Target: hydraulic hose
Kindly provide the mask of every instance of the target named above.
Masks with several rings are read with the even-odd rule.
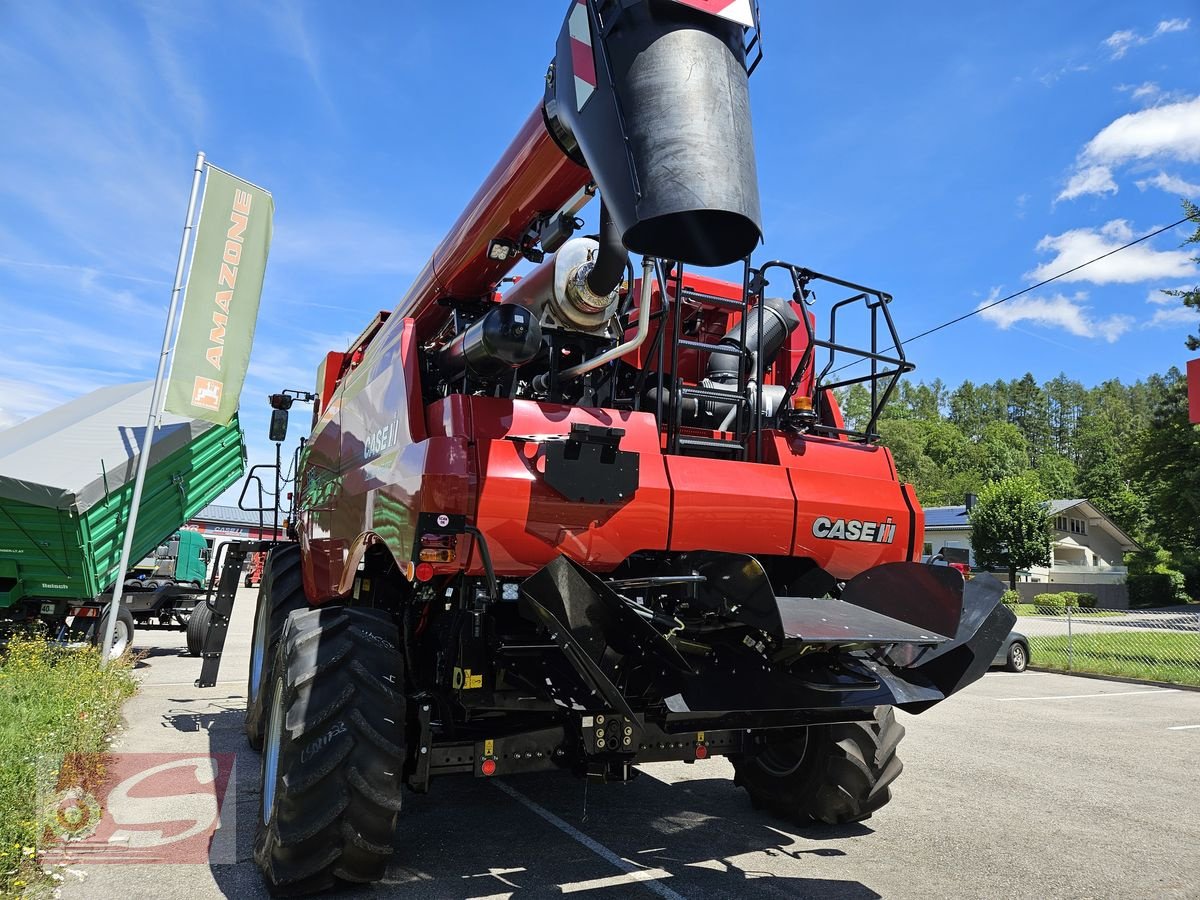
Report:
[[[597,297],[607,297],[619,284],[629,262],[629,254],[621,240],[621,236],[610,215],[606,204],[602,196],[600,209],[598,243],[599,248],[595,262],[586,279],[587,288]]]

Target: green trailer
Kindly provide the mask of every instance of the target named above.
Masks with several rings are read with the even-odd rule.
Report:
[[[152,389],[148,382],[103,388],[0,432],[0,632],[42,621],[61,639],[70,640],[100,634],[101,614],[118,578],[121,552]],[[178,538],[181,526],[241,477],[245,467],[245,443],[237,418],[226,427],[165,413],[153,441],[130,560],[161,554]],[[193,586],[162,583],[156,591],[130,591],[117,616],[128,639],[135,621],[143,626],[182,627],[200,595]]]

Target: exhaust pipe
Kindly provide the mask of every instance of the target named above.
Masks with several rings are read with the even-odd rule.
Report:
[[[660,0],[576,0],[558,39],[556,58],[548,75],[544,111],[550,131],[564,151],[590,169],[624,245],[632,252],[702,266],[719,266],[745,258],[761,240],[761,220],[742,26],[679,4]]]

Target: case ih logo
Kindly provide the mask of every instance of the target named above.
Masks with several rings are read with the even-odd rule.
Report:
[[[819,517],[813,522],[812,532],[815,537],[823,539],[892,544],[896,527],[890,516],[883,522],[838,518]]]
[[[91,864],[197,863],[236,862],[234,803],[224,801],[233,784],[234,754],[121,753],[112,755],[72,754],[63,760],[56,790],[41,803],[46,829],[43,863],[56,864],[85,861]]]

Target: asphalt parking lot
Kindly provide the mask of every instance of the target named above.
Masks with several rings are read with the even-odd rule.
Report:
[[[1017,675],[994,672],[956,698],[918,717],[902,716],[908,733],[899,750],[906,766],[890,805],[862,824],[835,829],[796,828],[752,809],[724,760],[649,765],[631,785],[589,786],[569,778],[529,776],[494,781],[446,778],[427,796],[408,795],[386,882],[344,892],[347,897],[476,898],[538,897],[563,895],[682,898],[769,897],[1200,897],[1200,692],[1033,672]],[[201,861],[105,861],[104,854],[67,866],[62,897],[207,898],[265,896],[250,856],[258,804],[258,756],[246,747],[241,731],[253,590],[242,592],[219,685],[206,691],[193,687],[200,662],[181,655],[182,633],[140,632],[134,646],[145,651],[142,692],[127,707],[128,726],[115,746],[120,753],[226,754],[236,765],[216,834]],[[159,822],[172,818],[170,798],[156,804]]]

